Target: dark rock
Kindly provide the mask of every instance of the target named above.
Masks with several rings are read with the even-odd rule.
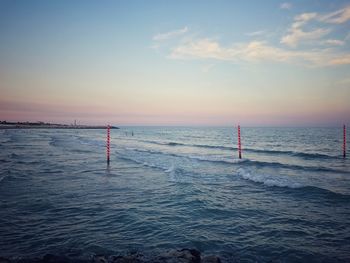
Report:
[[[92,259],[92,263],[108,263],[108,261],[104,255],[94,255]]]
[[[58,256],[50,254],[47,254],[43,257],[42,262],[45,263],[70,263],[70,261],[67,257],[63,256]]]
[[[177,250],[173,249],[157,255],[156,256],[146,255],[141,254],[136,251],[130,253],[126,255],[110,256],[110,257],[103,255],[95,255],[89,259],[85,259],[73,258],[65,256],[58,256],[50,254],[46,254],[43,258],[36,258],[14,259],[10,260],[6,258],[0,257],[0,263],[202,263],[221,263],[220,258],[215,256],[206,256],[201,259],[201,254],[198,250],[194,249],[183,249]]]
[[[171,250],[161,255],[157,258],[157,262],[172,263],[199,263],[201,262],[200,253],[198,250],[192,249],[182,249],[180,250]]]
[[[19,259],[14,262],[19,263],[43,263],[43,259],[35,258],[30,259],[30,258],[28,259]]]
[[[221,261],[219,257],[214,256],[210,255],[211,256],[206,256],[202,258],[201,263],[221,263]]]
[[[0,263],[10,263],[12,262],[8,259],[1,257],[0,258]]]
[[[112,256],[110,257],[108,262],[111,263],[141,263],[142,261],[139,254],[132,254],[134,255],[120,256]]]

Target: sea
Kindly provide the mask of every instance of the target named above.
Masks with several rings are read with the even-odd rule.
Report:
[[[323,128],[267,128],[241,127],[242,159],[237,158],[237,127],[122,127],[111,131],[111,150],[110,165],[106,161],[106,130],[24,129],[0,130],[0,256],[30,258],[43,256],[48,253],[83,258],[96,254],[112,255],[135,251],[150,255],[173,249],[190,248],[198,249],[204,255],[218,255],[223,262],[350,262],[350,156],[343,158],[343,127]]]

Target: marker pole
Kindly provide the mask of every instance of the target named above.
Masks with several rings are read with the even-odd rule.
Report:
[[[107,149],[106,155],[107,153],[107,163],[109,166],[110,160],[110,125],[108,125],[107,128],[107,141],[106,145]]]
[[[240,125],[238,125],[238,145],[239,159],[243,158],[242,157],[241,154],[241,138]]]
[[[345,159],[346,155],[346,127],[344,123],[343,128],[343,156]]]

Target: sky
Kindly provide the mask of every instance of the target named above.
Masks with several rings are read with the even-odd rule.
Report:
[[[305,1],[144,1],[80,1],[0,0],[0,120],[17,121],[40,121],[61,123],[100,124],[131,125],[182,125],[231,126],[238,124],[249,126],[335,126],[350,122],[350,1],[309,0]]]

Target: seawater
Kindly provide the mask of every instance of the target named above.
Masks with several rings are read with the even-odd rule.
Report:
[[[289,262],[302,261],[327,262],[350,261],[350,158],[342,159],[342,130],[338,128],[242,128],[243,159],[238,159],[237,148],[237,132],[235,128],[173,127],[123,127],[118,130],[111,130],[111,165],[106,167],[106,130],[60,130],[44,129],[22,130],[0,130],[0,256],[12,256],[33,257],[49,253],[80,257],[85,257],[95,253],[110,254],[134,250],[150,254],[173,248],[197,248],[205,254],[216,254],[224,261],[266,262],[275,261]]]

